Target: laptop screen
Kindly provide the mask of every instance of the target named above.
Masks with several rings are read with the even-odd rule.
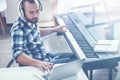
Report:
[[[76,75],[81,69],[82,71],[82,65],[84,61],[85,60],[79,60],[81,59],[70,62],[64,64],[59,66],[54,67],[52,71],[50,76],[49,76],[48,80],[59,80],[72,76]],[[86,75],[83,73],[85,72],[81,71],[83,74],[81,75]]]

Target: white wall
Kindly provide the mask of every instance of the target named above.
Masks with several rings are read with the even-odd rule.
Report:
[[[79,5],[82,4],[87,4],[85,3],[92,1],[90,0],[83,0],[85,1],[81,0],[57,0],[58,2],[57,10],[58,8],[57,13],[59,14],[60,13],[64,13],[70,11],[70,6],[74,7]],[[8,24],[9,23],[13,23],[14,22],[18,15],[17,8],[18,8],[18,4],[19,0],[6,0],[7,2],[7,10],[5,12],[5,16]],[[41,1],[43,6],[43,10],[40,14],[40,18],[39,16],[40,21],[44,21],[51,20],[53,16],[52,6],[52,2],[56,1],[54,0],[39,0]],[[114,10],[113,9],[113,7],[117,7],[120,5],[118,4],[120,1],[118,0],[111,0],[111,3],[109,0],[105,0],[106,4],[107,2],[107,6],[110,10]],[[100,10],[101,8],[101,10],[106,8],[102,6],[104,5],[100,6],[97,7],[100,7],[95,10],[101,11]],[[114,9],[118,9],[119,8],[114,8]],[[96,1],[100,1],[98,0],[96,0]],[[95,1],[93,0],[91,0],[93,1]],[[103,0],[100,0],[101,1]],[[109,6],[111,7],[108,7]]]
[[[18,6],[19,0],[6,0],[7,2],[7,8],[5,12],[5,16],[7,21],[7,24],[12,23],[15,21],[18,16]],[[41,2],[43,6],[43,10],[44,11],[40,12],[40,15],[39,20],[42,21],[47,21],[52,19],[53,17],[52,13],[53,15],[52,9],[52,5],[51,7],[52,3],[51,0],[41,0]]]
[[[48,21],[52,19],[53,18],[52,5],[52,0],[40,0],[42,5],[43,9],[40,13],[39,17],[39,21]]]
[[[7,2],[7,8],[5,12],[5,16],[6,18],[7,24],[12,23],[15,21],[18,15],[17,8],[18,8],[18,4],[19,0],[6,0]]]

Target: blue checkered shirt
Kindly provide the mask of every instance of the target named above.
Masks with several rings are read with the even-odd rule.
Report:
[[[46,52],[45,51],[45,50],[42,40],[41,41],[39,26],[38,28],[36,24],[31,24],[33,23],[28,22],[23,19],[19,17],[18,19],[13,25],[11,29],[12,44],[13,56],[16,60],[18,56],[22,53],[28,54],[27,55],[32,57],[36,59],[41,59],[41,61],[44,57]]]

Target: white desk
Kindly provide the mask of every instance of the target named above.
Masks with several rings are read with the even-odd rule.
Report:
[[[40,77],[42,73],[38,68],[32,67],[12,67],[10,68],[0,68],[0,80],[45,80],[43,79],[39,79],[42,77]],[[81,68],[80,73],[76,74],[78,75],[67,77],[69,78],[61,79],[64,80],[88,80],[87,77],[84,73],[82,69]]]
[[[43,80],[41,79],[40,79],[34,75],[37,74],[37,75],[40,74],[40,76],[42,72],[38,69],[34,67],[14,67],[12,68],[0,68],[0,80]]]

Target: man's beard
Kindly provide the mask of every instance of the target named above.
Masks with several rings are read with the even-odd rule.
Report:
[[[34,18],[31,19],[31,20],[27,18],[25,19],[29,22],[35,24],[37,23],[39,19],[36,17]]]

